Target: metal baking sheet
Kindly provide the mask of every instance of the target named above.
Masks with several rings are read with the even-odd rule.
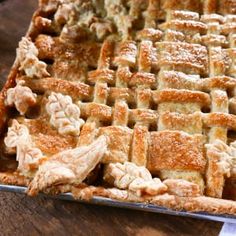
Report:
[[[71,193],[64,193],[66,194],[62,194],[55,196],[51,196],[42,194],[40,194],[48,197],[53,198],[64,200],[74,201],[93,204],[107,206],[132,209],[136,210],[140,210],[149,212],[153,212],[165,214],[195,218],[207,220],[223,222],[232,223],[236,223],[236,216],[228,215],[222,215],[210,214],[203,212],[194,213],[183,211],[177,211],[162,207],[157,206],[152,204],[138,203],[123,202],[102,197],[93,197],[90,201],[76,200],[73,197]],[[13,186],[9,185],[0,185],[0,191],[11,192],[20,193],[25,194],[26,188],[26,187]]]

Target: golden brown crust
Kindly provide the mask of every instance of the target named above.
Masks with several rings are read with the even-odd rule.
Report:
[[[171,89],[180,89],[197,90],[201,90],[202,86],[202,81],[199,76],[193,75],[188,75],[184,73],[175,71],[171,70],[173,71],[163,71],[159,73],[159,89],[167,88]]]
[[[226,89],[235,87],[236,83],[236,79],[232,77],[224,76],[217,76],[209,78],[208,78],[204,80],[203,86],[205,90],[216,88]]]
[[[210,98],[208,94],[202,92],[183,90],[167,89],[156,93],[155,95],[154,93],[154,100],[159,103],[164,102],[170,102],[189,103],[198,103],[203,106],[208,106],[210,103]]]
[[[164,1],[163,8],[165,9],[178,10],[178,9],[182,10],[186,10],[199,12],[200,11],[201,3],[197,0],[188,0],[184,2],[180,0],[174,1],[176,0],[166,0],[168,1]]]
[[[39,53],[39,58],[46,59],[54,59],[56,60],[71,59],[74,57],[80,62],[86,62],[88,65],[95,66],[97,65],[98,58],[99,56],[100,46],[98,43],[87,41],[89,42],[84,42],[80,44],[74,44],[66,42],[64,42],[56,37],[52,38],[51,36],[44,35],[40,35],[35,39],[35,43],[38,47]]]
[[[87,98],[88,99],[91,94],[91,88],[87,85],[83,83],[77,82],[77,83],[64,80],[60,79],[56,79],[51,77],[43,79],[37,80],[33,80],[29,78],[25,77],[21,77],[17,79],[25,81],[25,85],[26,85],[32,89],[32,90],[42,92],[49,91],[53,91],[69,95],[73,98],[78,98],[78,96],[85,99]]]
[[[215,126],[228,128],[229,129],[236,130],[236,117],[235,115],[223,113],[217,112],[218,113],[213,113],[204,115],[203,118],[204,124],[208,126],[209,127]]]
[[[131,142],[132,132],[129,128],[125,127],[118,126],[114,126],[112,127],[105,127],[99,128],[99,135],[103,134],[108,136],[109,137],[108,146],[108,150],[105,154],[102,161],[104,163],[115,162],[119,162],[124,163],[122,162],[128,161],[130,149]]]
[[[156,29],[150,28],[146,28],[142,30],[137,33],[137,38],[140,39],[146,40],[157,41],[162,37],[163,33],[162,31]]]
[[[208,147],[210,148],[207,148],[207,153],[208,165],[206,175],[207,179],[206,183],[207,185],[206,192],[208,196],[220,198],[222,197],[223,189],[225,180],[224,179],[224,174],[221,167],[218,164],[220,160],[220,155],[217,151],[212,148]]]
[[[189,11],[177,10],[173,10],[168,12],[169,15],[167,16],[169,19],[170,20],[174,19],[185,20],[191,20],[198,21],[199,19],[199,14],[196,12]]]
[[[147,164],[148,143],[149,133],[147,127],[145,127],[137,125],[134,129],[132,145],[132,149],[131,160],[132,162],[139,166],[146,166]]]
[[[192,136],[187,134],[183,132],[175,131],[162,131],[158,132],[151,132],[149,152],[148,167],[153,173],[159,170],[195,170],[199,171],[204,172],[205,168],[206,161],[203,154],[203,147],[200,141]],[[168,152],[165,147],[169,147]]]
[[[94,83],[97,81],[105,82],[110,84],[114,84],[115,78],[115,72],[113,70],[107,69],[99,69],[101,70],[97,70],[89,72],[88,76],[88,80]]]
[[[167,194],[158,195],[152,198],[148,197],[149,198],[141,197],[135,197],[124,190],[112,189],[106,189],[99,187],[89,186],[87,187],[81,187],[83,188],[76,187],[72,189],[73,196],[77,199],[90,200],[94,196],[110,197],[109,198],[121,201],[138,202],[149,202],[155,205],[177,210],[179,211],[182,210],[194,212],[204,212],[220,214],[229,214],[236,215],[236,205],[235,201],[226,200],[207,197],[203,196],[191,197],[180,197],[166,193]]]
[[[219,8],[221,13],[226,14],[235,14],[236,12],[236,5],[235,1],[229,0],[224,0],[220,1],[220,3]]]
[[[130,86],[144,85],[145,87],[145,85],[149,87],[155,86],[156,82],[156,78],[154,74],[142,72],[138,72],[134,74],[133,75],[130,80],[129,82]]]
[[[183,198],[171,195],[161,195],[154,198],[156,199],[151,200],[151,203],[161,206],[162,206],[178,210],[184,210],[194,212],[207,212],[219,214],[231,214],[235,215],[236,211],[236,206],[235,201],[231,201],[227,200],[213,198],[202,196],[190,198]]]
[[[112,117],[112,109],[108,106],[101,104],[93,102],[91,103],[83,103],[85,104],[80,103],[79,106],[81,110],[81,113],[82,117],[93,117],[97,118],[102,121],[111,121]]]
[[[181,130],[186,132],[190,134],[201,133],[202,131],[202,121],[201,114],[200,112],[196,112],[192,114],[183,114],[171,112],[165,112],[160,116],[158,126],[159,131],[160,130],[166,130],[164,129],[173,130]],[[190,122],[193,125],[189,126]]]
[[[28,186],[29,182],[30,184],[30,179],[28,179],[23,176],[19,175],[20,174],[16,172],[10,173],[12,172],[1,172],[0,175],[0,182],[4,184],[10,185],[23,186]]]
[[[39,119],[37,120],[29,120],[24,122],[27,126],[37,146],[44,152],[50,155],[57,153],[66,149],[68,149],[72,148],[76,146],[77,140],[71,135],[62,135],[57,132],[49,123],[48,120],[44,119]]]
[[[181,31],[185,33],[192,34],[198,33],[203,34],[205,34],[207,30],[207,26],[204,23],[198,22],[194,20],[184,20],[180,19],[182,20],[172,20],[167,23],[163,23],[165,24],[161,26],[161,28],[167,30],[165,29],[170,29],[178,31]]]
[[[207,51],[206,47],[202,46],[198,44],[193,44],[178,42],[159,42],[161,43],[156,43],[156,45],[160,50],[161,54],[159,64],[159,66],[170,70],[171,69],[180,70],[189,73],[193,74],[194,73],[203,74],[203,75],[207,73],[208,71],[208,62]],[[184,57],[180,55],[184,54]]]
[[[42,34],[38,36],[35,41],[35,46],[38,48],[39,52],[39,56],[38,54],[39,59],[43,60],[46,59],[53,59],[55,55],[54,54],[55,42],[53,38],[47,35],[44,35]]]
[[[130,112],[129,120],[132,122],[134,122],[144,124],[155,124],[155,123],[158,118],[158,114],[156,112],[149,109],[144,109],[146,108],[141,109],[142,108],[138,109],[132,109]]]
[[[125,65],[134,66],[135,62],[135,56],[137,53],[137,51],[136,42],[132,41],[126,41],[118,44],[117,52],[118,51],[120,52],[119,56],[115,57],[115,64],[121,65]]]

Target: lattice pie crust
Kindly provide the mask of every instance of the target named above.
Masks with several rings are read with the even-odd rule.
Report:
[[[236,39],[236,1],[232,0],[128,0],[40,0],[38,9],[33,17],[29,31],[19,44],[16,59],[8,79],[1,93],[0,102],[1,151],[0,168],[0,179],[1,183],[28,186],[28,195],[34,195],[41,191],[52,194],[70,191],[77,198],[89,199],[93,196],[103,196],[124,201],[147,202],[179,210],[197,211],[236,214]]]

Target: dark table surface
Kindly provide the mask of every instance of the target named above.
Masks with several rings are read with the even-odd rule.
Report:
[[[43,197],[30,198],[24,195],[11,193],[0,192],[0,235],[97,235],[143,235],[147,236],[152,235],[209,235],[211,236],[218,235],[223,223],[179,217],[171,216],[162,214],[148,213],[138,211],[114,208],[69,202],[58,200],[54,200]],[[15,57],[15,49],[20,39],[25,33],[29,24],[32,14],[37,5],[37,0],[6,0],[0,3],[0,85],[3,84],[13,62]]]

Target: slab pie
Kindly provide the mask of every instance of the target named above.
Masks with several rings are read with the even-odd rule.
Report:
[[[146,202],[178,210],[199,211],[236,215],[236,0],[189,0],[183,1],[175,0],[39,0],[39,6],[32,19],[28,33],[19,43],[15,62],[0,96],[0,122],[1,138],[0,183],[27,186],[29,195],[35,195],[41,192],[52,194],[71,192],[75,198],[89,199],[95,196],[102,196],[123,201]]]

